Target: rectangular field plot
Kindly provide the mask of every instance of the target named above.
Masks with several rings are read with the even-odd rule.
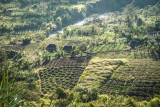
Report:
[[[58,87],[63,87],[64,89],[68,89],[70,90],[76,86],[78,82],[79,78],[83,72],[85,68],[86,67],[56,67],[55,69],[53,68],[47,68],[41,71],[40,72],[41,86],[42,92],[45,94],[50,93],[54,93],[57,86]]]

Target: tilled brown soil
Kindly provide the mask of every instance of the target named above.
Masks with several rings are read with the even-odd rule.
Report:
[[[53,67],[68,66],[74,66],[72,67],[77,66],[75,67],[80,66],[87,66],[87,65],[91,58],[90,56],[86,57],[75,57],[71,58],[71,57],[66,58],[62,58],[58,60],[54,60],[50,62],[50,63],[45,66],[47,67]]]

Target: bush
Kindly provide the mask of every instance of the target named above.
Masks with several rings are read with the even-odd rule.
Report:
[[[160,18],[158,18],[155,23],[155,30],[158,31],[160,30]]]
[[[150,107],[160,107],[160,102],[158,98],[155,98],[151,100],[150,103]]]
[[[86,103],[87,102],[94,101],[92,100],[97,100],[98,98],[98,90],[96,89],[87,90],[85,89],[78,89],[77,92],[78,90],[81,97],[82,101]]]
[[[63,99],[67,97],[67,93],[65,92],[63,88],[58,87],[56,90],[56,94],[58,99],[62,99],[61,98]]]
[[[88,99],[85,99],[88,101],[97,100],[98,96],[98,90],[97,89],[93,89],[91,90],[87,93]]]
[[[140,17],[137,22],[137,26],[141,26],[143,23],[142,19]]]
[[[40,93],[38,92],[34,92],[28,89],[26,89],[22,91],[22,94],[26,95],[24,97],[25,100],[30,101],[39,101],[40,97]]]
[[[10,40],[9,44],[11,45],[15,45],[18,44],[18,41],[15,39],[11,40]]]
[[[31,38],[27,38],[23,39],[23,40],[22,44],[25,45],[26,45],[30,44],[31,40]]]
[[[93,103],[90,103],[86,106],[89,107],[95,107]]]
[[[81,44],[79,48],[79,50],[83,52],[87,50],[87,44]]]
[[[136,105],[136,101],[132,98],[129,98],[126,105],[130,107],[138,107]]]
[[[53,106],[54,107],[67,107],[67,105],[70,105],[68,104],[71,102],[66,99],[61,99],[57,101]]]
[[[32,62],[30,61],[32,60],[26,59],[20,59],[17,64],[18,64],[17,67],[22,70],[31,70],[34,66]]]
[[[100,100],[100,102],[104,104],[107,100],[108,98],[105,96],[103,96]]]

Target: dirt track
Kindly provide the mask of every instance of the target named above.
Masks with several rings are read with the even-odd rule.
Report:
[[[10,50],[21,51],[19,50],[23,50],[27,47],[19,44],[18,45],[8,46],[2,47],[2,49]]]

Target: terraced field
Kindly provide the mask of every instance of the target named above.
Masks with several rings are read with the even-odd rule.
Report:
[[[47,67],[39,72],[40,77],[41,81],[41,89],[44,94],[53,93],[55,92],[56,87],[63,87],[64,89],[68,89],[70,90],[76,86],[78,82],[79,78],[82,74],[90,59],[90,57],[79,57],[75,58],[66,58],[60,59],[56,61],[52,61],[52,63],[48,64]]]
[[[110,43],[106,45],[106,44],[101,45],[94,47],[93,52],[96,53],[110,52],[112,52],[121,51],[125,49],[127,45],[123,42],[119,42],[121,43]]]
[[[76,58],[65,58],[54,61],[48,64],[44,70],[40,71],[41,85],[41,89],[44,94],[55,92],[56,87],[60,86],[62,88],[71,90],[73,88],[77,85],[83,88],[99,88],[99,93],[102,94],[125,95],[131,96],[137,99],[138,100],[150,100],[153,96],[157,94],[157,95],[160,94],[160,61],[154,61],[151,59],[127,59],[123,58],[117,59],[119,58],[112,59],[96,57],[91,59],[90,61],[90,57],[78,57]]]
[[[115,70],[110,78],[110,79],[107,80],[103,82],[102,86],[100,88],[100,94],[119,94],[128,95],[134,97],[139,100],[148,100],[157,94],[160,94],[160,62],[158,61],[154,61],[150,59],[131,59],[133,60],[129,60],[125,65],[120,67],[116,70]]]
[[[102,59],[100,58],[96,59],[98,58],[93,58],[89,63],[81,77],[79,82],[79,86],[85,88],[99,88],[103,82],[109,79],[112,75],[114,71],[115,70],[121,65],[123,65],[126,60],[124,59],[104,59],[106,58]]]

